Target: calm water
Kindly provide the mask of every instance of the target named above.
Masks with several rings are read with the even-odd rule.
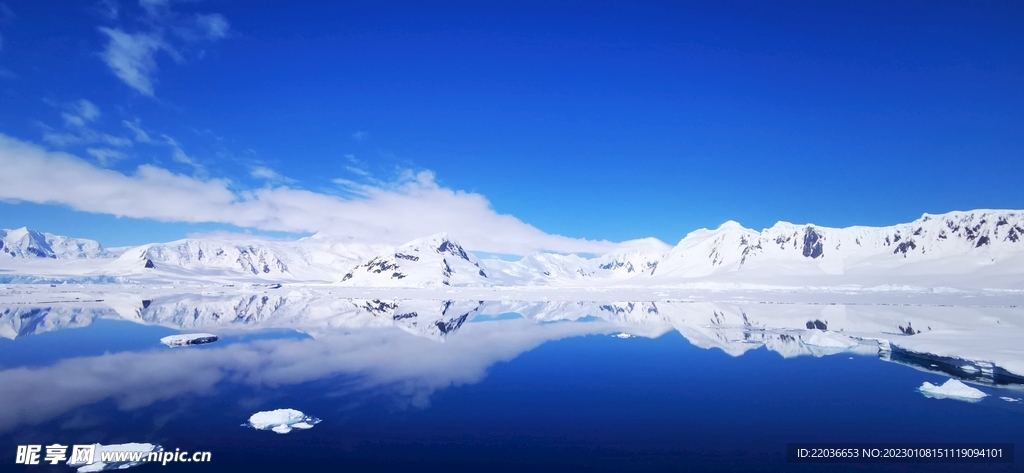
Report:
[[[136,314],[91,308],[5,308],[3,323],[13,339],[0,339],[0,471],[73,471],[65,465],[14,466],[16,445],[150,442],[171,449],[212,452],[212,464],[144,465],[130,471],[224,471],[228,469],[326,471],[1023,471],[1024,406],[998,397],[1024,397],[1020,385],[978,386],[991,395],[977,403],[926,398],[915,390],[925,381],[940,384],[947,379],[937,368],[882,360],[871,343],[845,349],[817,349],[799,341],[803,327],[767,330],[749,324],[714,323],[718,312],[691,326],[666,324],[664,310],[640,304],[535,304],[488,306],[484,303],[328,301],[300,306],[289,302],[265,311],[232,301],[148,301]],[[1014,442],[1018,463],[1010,465],[787,465],[787,442],[829,442]],[[323,420],[313,428],[283,435],[240,427],[253,412],[292,407]],[[215,344],[172,349],[159,344],[159,337],[201,328],[223,335]],[[637,334],[634,339],[610,336],[620,332]]]

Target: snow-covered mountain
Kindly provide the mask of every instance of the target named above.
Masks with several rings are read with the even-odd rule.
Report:
[[[654,238],[630,241],[628,246],[611,252],[595,259],[597,269],[608,271],[626,276],[631,276],[643,274],[652,275],[671,248],[670,246]]]
[[[14,258],[44,258],[59,259],[82,258],[102,258],[115,256],[96,241],[92,240],[71,238],[37,231],[23,227],[18,229],[11,230],[5,229],[0,230],[0,255],[4,255]]]
[[[110,268],[124,274],[146,275],[155,272],[172,276],[208,276],[320,282],[332,282],[342,277],[346,269],[362,260],[377,249],[363,245],[345,245],[316,235],[293,242],[262,240],[245,241],[204,239],[188,239],[167,243],[148,244],[128,249],[115,261],[110,264]]]
[[[745,272],[778,275],[834,275],[869,272],[879,274],[896,267],[909,267],[917,263],[956,259],[952,265],[960,268],[941,268],[937,265],[928,265],[928,271],[950,272],[965,271],[984,263],[996,263],[1002,258],[1020,256],[1024,247],[1024,213],[1014,211],[980,210],[969,212],[953,212],[941,215],[925,215],[913,222],[885,227],[863,227],[833,228],[782,222],[760,232],[745,228],[735,222],[728,222],[714,230],[701,229],[690,233],[673,248],[655,270],[655,276],[668,280],[704,277],[716,274]]]
[[[428,237],[415,240],[399,247],[382,251],[367,261],[354,267],[341,278],[341,285],[380,287],[388,286],[421,287],[482,285],[489,284],[488,274],[478,259],[445,233],[441,233]]]
[[[137,280],[243,281],[247,280],[328,283],[360,287],[535,286],[563,287],[670,286],[695,282],[780,286],[899,285],[1014,289],[1024,287],[1024,212],[1007,210],[980,210],[922,216],[913,222],[891,226],[834,228],[781,222],[760,232],[730,221],[715,229],[699,229],[687,235],[673,248],[653,238],[622,243],[616,251],[595,257],[535,252],[517,261],[480,260],[443,232],[396,247],[344,244],[321,235],[290,241],[196,238],[129,248],[118,256],[94,241],[69,238],[23,229],[2,231],[1,251],[12,258],[0,258],[5,269],[0,281],[81,282]],[[79,260],[54,265],[46,260]]]

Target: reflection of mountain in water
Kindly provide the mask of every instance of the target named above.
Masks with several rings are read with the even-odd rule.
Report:
[[[550,341],[587,335],[621,333],[652,339],[676,331],[696,347],[719,349],[734,357],[762,347],[786,357],[858,353],[979,384],[1022,389],[1024,311],[1016,308],[979,308],[687,302],[553,302],[339,299],[323,294],[294,292],[290,294],[252,294],[172,295],[149,298],[109,295],[103,301],[34,306],[29,304],[0,305],[0,336],[11,339],[67,328],[84,327],[101,318],[225,335],[256,330],[288,328],[304,332],[312,337],[214,344],[205,349],[168,350],[157,348],[136,352],[113,352],[100,356],[71,358],[47,367],[0,367],[0,432],[49,419],[78,406],[113,399],[126,410],[187,393],[208,394],[222,381],[271,386],[295,384],[337,376],[354,377],[345,389],[362,390],[385,386],[396,389],[413,404],[425,405],[434,390],[479,381],[495,363],[507,361]],[[605,340],[609,343],[632,343],[636,340]]]
[[[718,348],[735,357],[760,346],[786,357],[854,352],[874,355],[881,350],[884,359],[930,369],[931,365],[969,368],[940,371],[966,380],[997,383],[1013,373],[1024,374],[1024,348],[1020,348],[1022,311],[1015,308],[980,308],[771,304],[733,304],[702,302],[556,302],[340,299],[320,293],[205,295],[180,294],[147,299],[115,296],[89,305],[7,306],[0,313],[0,336],[12,338],[54,330],[86,326],[97,318],[118,319],[185,330],[238,331],[272,328],[288,328],[319,336],[371,327],[396,327],[411,334],[443,343],[477,317],[513,313],[535,323],[604,321],[629,334],[655,338],[673,330],[682,334],[691,344],[703,348]]]
[[[110,309],[94,309],[78,307],[52,306],[37,307],[29,306],[6,306],[0,308],[0,337],[11,339],[28,335],[62,329],[79,328],[89,325],[97,316],[99,312],[106,312]]]
[[[926,372],[938,374],[973,383],[994,386],[1016,386],[1024,388],[1024,377],[1010,372],[1001,367],[985,361],[966,360],[958,357],[942,356],[929,353],[920,353],[894,346],[890,348],[883,347],[878,353],[881,359],[907,366]]]

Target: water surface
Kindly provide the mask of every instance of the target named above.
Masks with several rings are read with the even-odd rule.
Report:
[[[959,314],[977,319],[979,311],[1004,321],[1021,315],[1009,309],[843,309],[802,306],[727,306],[638,302],[606,303],[536,303],[469,301],[276,300],[256,296],[217,298],[199,296],[147,301],[136,310],[60,306],[5,306],[0,324],[11,339],[0,339],[0,443],[3,471],[72,471],[68,466],[13,466],[16,445],[149,442],[173,449],[212,452],[212,464],[144,465],[131,471],[222,471],[226,468],[373,471],[438,469],[461,471],[1019,471],[1021,465],[787,465],[787,442],[1013,442],[1024,446],[1024,406],[999,397],[1024,398],[1019,379],[991,369],[973,370],[961,360],[882,349],[874,339],[854,336],[891,326],[892,337],[909,337],[896,324],[913,321],[915,327],[942,327]],[[283,435],[241,427],[252,413],[290,407],[323,420],[313,428]],[[977,403],[925,397],[915,390],[925,381],[940,385],[952,375],[991,395]],[[158,344],[162,336],[199,330],[216,332],[222,339],[210,345],[171,349]],[[823,333],[858,342],[847,347],[814,345]],[[830,325],[821,331],[813,322]]]

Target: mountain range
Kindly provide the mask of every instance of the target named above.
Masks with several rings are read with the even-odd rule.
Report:
[[[0,230],[0,282],[134,282],[157,281],[325,283],[357,287],[566,286],[667,286],[706,281],[744,284],[793,286],[915,284],[921,286],[977,287],[1018,289],[1024,287],[1024,212],[1011,210],[978,210],[937,215],[926,214],[912,222],[884,227],[833,228],[780,222],[760,232],[730,221],[716,228],[692,231],[673,247],[655,239],[632,240],[611,253],[590,258],[570,254],[534,253],[515,261],[479,258],[443,232],[399,246],[344,244],[319,234],[293,241],[256,240],[190,239],[109,250],[96,241],[59,236],[28,229]]]

